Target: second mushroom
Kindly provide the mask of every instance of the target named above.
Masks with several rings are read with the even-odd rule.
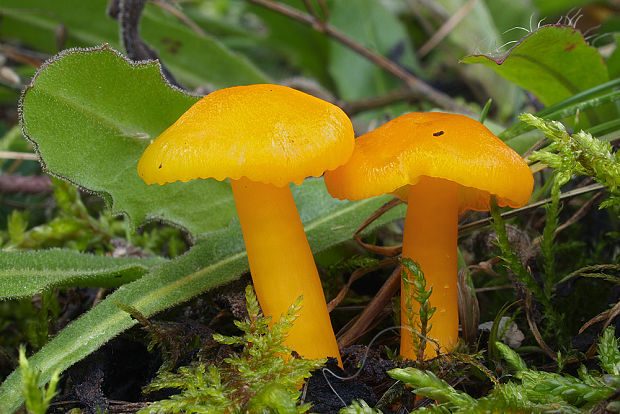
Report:
[[[523,159],[479,122],[461,115],[438,113],[411,113],[399,117],[357,139],[354,153],[346,164],[325,174],[325,183],[332,196],[342,199],[362,199],[392,192],[408,203],[403,238],[403,257],[411,258],[419,264],[426,278],[427,286],[433,286],[430,302],[436,309],[431,321],[432,328],[428,336],[438,342],[444,352],[450,350],[458,338],[457,277],[457,247],[458,215],[468,209],[483,211],[489,209],[491,196],[495,196],[499,206],[520,207],[528,201],[533,188],[533,176]],[[417,355],[411,333],[402,331],[400,355],[413,360]],[[401,301],[401,324],[407,325],[406,299],[403,294]],[[435,356],[435,349],[427,344],[425,357]]]

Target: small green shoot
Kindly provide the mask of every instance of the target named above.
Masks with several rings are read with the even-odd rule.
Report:
[[[573,175],[581,175],[590,176],[609,190],[609,198],[601,204],[601,208],[611,207],[620,208],[620,162],[610,143],[600,140],[585,132],[580,131],[570,135],[562,124],[556,121],[547,121],[530,114],[521,114],[520,119],[542,131],[552,142],[546,149],[535,152],[530,156],[530,160],[542,162],[555,170],[554,185],[557,189],[570,180]]]
[[[500,210],[496,203],[494,198],[492,198],[490,212],[493,218],[492,225],[497,235],[498,240],[497,245],[500,250],[500,258],[504,261],[506,266],[517,278],[521,282],[527,287],[540,302],[544,309],[544,315],[549,323],[549,328],[563,334],[562,316],[553,308],[552,301],[552,293],[553,281],[548,278],[543,279],[543,287],[541,287],[534,277],[525,267],[517,255],[513,250],[509,241],[505,223],[501,216]]]
[[[358,401],[353,401],[352,404],[340,410],[338,414],[383,414],[380,410],[370,407],[364,400],[360,400]]]
[[[27,412],[30,414],[45,414],[51,401],[56,394],[56,387],[59,380],[59,371],[54,372],[47,387],[39,387],[39,381],[40,373],[30,366],[25,355],[25,350],[22,345],[19,349],[19,363],[22,376],[22,391],[25,398]]]
[[[598,357],[602,368],[601,372],[589,371],[582,365],[578,370],[578,377],[529,369],[523,359],[508,346],[498,341],[495,345],[513,373],[513,378],[517,380],[501,384],[497,383],[493,390],[487,396],[476,399],[464,392],[457,390],[431,372],[412,368],[400,368],[389,371],[389,375],[413,388],[415,393],[437,401],[440,405],[424,408],[425,412],[448,413],[474,413],[489,412],[582,413],[598,404],[603,403],[614,394],[620,385],[620,376],[617,372],[620,367],[620,351],[613,327],[609,327],[601,337],[598,349]]]
[[[310,408],[309,404],[296,404],[301,394],[300,387],[311,372],[324,364],[325,360],[307,360],[290,357],[292,351],[283,343],[301,308],[301,297],[297,300],[281,318],[270,326],[270,317],[260,316],[260,307],[251,286],[246,287],[246,299],[249,318],[243,321],[235,321],[235,325],[245,334],[241,336],[212,335],[214,339],[219,343],[242,348],[240,352],[222,360],[208,363],[196,362],[189,366],[179,368],[175,373],[167,371],[161,372],[155,380],[145,388],[145,393],[167,388],[178,388],[181,392],[172,396],[168,399],[157,401],[138,412],[142,414],[149,414],[173,412],[196,413],[304,413]]]
[[[430,298],[432,291],[432,287],[427,290],[425,277],[420,267],[416,262],[409,258],[403,258],[401,276],[403,281],[406,310],[409,326],[417,330],[417,332],[410,332],[413,339],[413,344],[418,350],[418,360],[423,362],[424,356],[424,351],[426,347],[427,337],[432,327],[429,321],[437,308],[431,307]],[[415,312],[414,301],[419,307],[419,311]],[[415,316],[418,315],[417,322]]]

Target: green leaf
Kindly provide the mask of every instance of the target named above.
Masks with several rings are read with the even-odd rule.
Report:
[[[577,9],[582,6],[599,1],[597,0],[534,0],[534,4],[538,9],[542,16],[556,15],[560,13],[569,13]]]
[[[253,83],[265,83],[268,78],[263,74],[243,56],[233,53],[212,37],[199,35],[155,5],[148,3],[145,8],[140,24],[141,35],[146,43],[157,50],[159,57],[175,77],[188,88],[206,85],[217,88]],[[0,6],[2,21],[0,28],[0,36],[18,39],[36,49],[54,54],[64,47],[87,47],[109,42],[116,48],[120,48],[118,23],[106,15],[108,0],[65,0],[52,2],[44,0],[3,0]]]
[[[146,42],[158,52],[161,60],[181,83],[188,87],[195,87],[207,85],[214,88],[221,88],[234,86],[269,82],[269,77],[263,73],[244,57],[231,51],[212,37],[199,35],[156,6],[147,2],[141,23],[141,34]]]
[[[145,274],[154,266],[167,261],[162,258],[137,259],[133,258],[117,258],[81,253],[69,250],[53,249],[40,251],[16,252],[0,251],[0,299],[18,298],[30,296],[52,287],[81,286],[116,287],[137,279]]]
[[[204,236],[185,254],[174,260],[153,268],[150,273],[135,281],[121,287],[90,311],[69,325],[30,359],[31,365],[42,372],[40,383],[48,382],[56,368],[62,371],[94,351],[113,337],[137,323],[115,305],[114,300],[131,306],[147,317],[169,307],[187,300],[214,287],[231,281],[249,269],[238,222],[234,221],[230,226]],[[351,239],[355,230],[366,217],[388,200],[389,196],[378,197],[355,202],[335,200],[327,193],[322,179],[310,179],[300,186],[293,186],[293,192],[311,247],[315,253]],[[0,413],[11,413],[22,403],[19,387],[21,382],[20,375],[17,371],[10,375],[0,387]],[[373,228],[404,215],[404,205],[392,210],[373,223]]]
[[[293,20],[279,13],[248,2],[247,6],[249,11],[260,18],[262,24],[266,27],[265,34],[260,38],[251,43],[246,47],[256,49],[257,42],[261,45],[273,50],[282,57],[274,62],[279,66],[272,69],[280,72],[283,61],[294,66],[302,75],[315,78],[325,86],[331,86],[331,80],[327,71],[328,51],[328,38],[313,28]],[[306,11],[298,0],[285,0],[281,2],[293,7],[301,7],[301,11]],[[263,59],[264,64],[275,64],[269,60]]]
[[[587,44],[582,34],[571,26],[549,25],[540,28],[524,37],[508,54],[500,58],[481,55],[471,55],[462,59],[462,63],[480,63],[491,68],[505,78],[521,87],[534,93],[543,104],[550,105],[568,98],[580,92],[608,81],[607,68],[597,50]],[[589,123],[594,125],[613,117],[615,112],[611,106],[587,112]]]
[[[615,79],[620,78],[620,35],[614,35],[616,46],[614,50],[611,55],[607,59],[607,64],[609,76],[610,79]]]
[[[474,2],[467,0],[437,0],[436,3],[440,4],[445,11],[446,16],[455,16],[464,10],[468,11],[457,24],[452,26],[448,35],[436,48],[441,50],[436,52],[434,59],[439,61],[438,65],[456,66],[457,60],[454,56],[461,56],[465,54],[477,53],[481,50],[495,49],[510,40],[518,32],[514,31],[506,32],[509,28],[526,25],[531,12],[531,7],[523,2],[507,0],[478,1]],[[512,117],[515,109],[519,104],[521,96],[517,87],[495,74],[491,74],[482,66],[471,65],[458,67],[454,69],[466,73],[466,78],[479,83],[483,89],[477,93],[482,96],[486,94],[493,99],[500,119],[507,119]],[[460,50],[454,51],[456,45]]]
[[[366,47],[384,56],[389,57],[407,68],[419,72],[418,64],[415,59],[406,29],[390,10],[382,2],[374,0],[357,0],[353,1],[335,1],[330,5],[329,22],[352,39]],[[341,98],[345,100],[351,100],[372,97],[390,91],[400,83],[382,69],[350,49],[332,40],[329,49],[329,70],[335,82]]]
[[[163,186],[155,185],[147,186],[137,174],[137,163],[146,146],[198,100],[168,86],[162,78],[157,63],[132,64],[108,46],[94,49],[70,51],[59,55],[45,65],[24,93],[22,101],[22,121],[25,133],[33,142],[47,172],[100,194],[110,202],[113,213],[127,213],[134,228],[147,219],[159,219],[180,225],[195,235],[226,226],[234,215],[234,207],[230,185],[213,180],[196,180],[185,183],[177,182]]]

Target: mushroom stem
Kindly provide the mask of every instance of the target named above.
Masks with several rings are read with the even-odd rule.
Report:
[[[458,339],[457,272],[458,196],[458,184],[444,179],[423,176],[415,185],[409,185],[408,204],[403,237],[403,257],[410,258],[419,264],[425,276],[427,288],[433,288],[429,304],[437,309],[429,321],[432,326],[426,337],[435,339],[441,347],[441,351],[449,351]],[[402,331],[400,354],[405,358],[416,359],[417,351],[414,347],[411,332]],[[436,357],[436,346],[428,342],[425,349],[425,359]],[[401,301],[401,323],[408,324],[404,297]],[[417,329],[418,318],[414,316],[414,324],[412,328]],[[401,293],[404,291],[401,282]],[[419,307],[413,310],[418,313]]]
[[[333,357],[341,364],[340,354],[332,327],[319,275],[292,194],[288,185],[283,187],[254,182],[246,178],[231,181],[237,210],[241,225],[255,291],[264,314],[273,317],[274,323],[296,301],[299,296],[303,296],[301,314],[290,331],[285,344],[289,346],[304,358],[314,359]]]

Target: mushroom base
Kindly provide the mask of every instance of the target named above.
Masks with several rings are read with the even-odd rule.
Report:
[[[255,291],[264,314],[273,317],[275,322],[302,295],[303,299],[301,314],[294,324],[285,343],[304,358],[314,359],[333,357],[341,364],[340,354],[332,327],[319,275],[289,186],[280,187],[256,182],[243,178],[231,181],[237,210],[241,225]]]
[[[458,198],[458,184],[450,181],[437,178],[422,177],[418,183],[409,187],[408,206],[405,223],[402,255],[411,259],[418,263],[425,276],[427,289],[432,288],[429,304],[437,309],[430,319],[431,328],[426,336],[437,341],[443,352],[450,351],[457,341],[458,337],[457,273]],[[413,337],[414,333],[404,329],[401,334],[401,354],[404,358],[417,359],[418,351],[414,346]],[[424,354],[425,360],[437,355],[435,344],[427,342]],[[401,294],[401,323],[408,326],[408,319],[404,296]],[[415,314],[412,328],[419,331],[419,320]],[[414,312],[419,312],[419,305],[414,301]],[[404,291],[401,281],[401,292]]]

